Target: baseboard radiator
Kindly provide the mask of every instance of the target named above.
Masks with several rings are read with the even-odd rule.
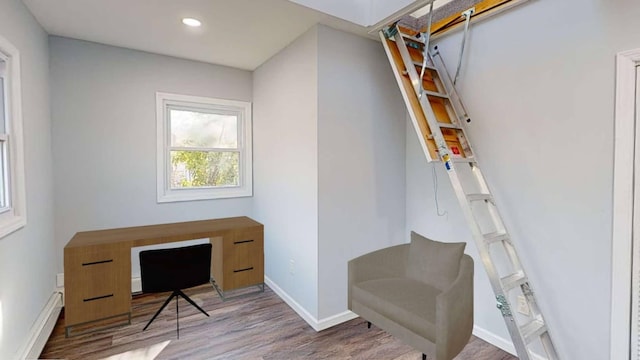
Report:
[[[38,359],[47,341],[53,330],[63,306],[63,298],[62,293],[55,291],[52,295],[35,322],[28,334],[28,336],[25,342],[16,355],[16,359],[20,360],[27,359],[27,360]]]

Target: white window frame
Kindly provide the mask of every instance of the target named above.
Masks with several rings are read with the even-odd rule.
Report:
[[[0,210],[0,239],[18,230],[26,225],[26,191],[24,167],[23,130],[21,88],[20,54],[16,47],[11,44],[8,40],[0,35],[0,58],[5,62],[6,72],[4,81],[5,85],[5,101],[6,155],[4,163],[5,168],[1,170],[6,174],[5,183],[5,189],[7,196],[7,206]]]
[[[633,293],[633,264],[638,253],[634,251],[634,240],[639,236],[634,231],[634,221],[637,221],[638,214],[634,210],[634,202],[637,207],[639,194],[634,191],[634,174],[640,166],[640,161],[637,141],[640,137],[640,127],[638,121],[640,115],[636,111],[637,96],[636,91],[636,67],[640,67],[640,48],[617,53],[616,59],[614,153],[612,245],[611,310],[610,359],[630,359],[637,355],[638,346],[633,345],[631,329],[635,327],[631,318],[638,318],[636,309],[632,310],[632,299],[639,296]]]
[[[252,175],[252,114],[250,102],[185,95],[162,92],[156,92],[157,134],[157,199],[158,203],[243,197],[253,196]],[[172,189],[170,185],[171,161],[170,157],[171,133],[168,107],[177,107],[196,110],[201,109],[233,111],[238,113],[238,148],[240,152],[239,163],[239,186],[234,186],[198,188]]]

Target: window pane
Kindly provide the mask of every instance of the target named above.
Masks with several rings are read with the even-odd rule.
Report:
[[[7,145],[6,141],[0,141],[0,209],[8,207],[8,197],[6,192],[7,188],[7,166],[6,162],[7,158],[6,149]]]
[[[171,146],[176,147],[195,147],[218,148],[238,148],[237,134],[238,136],[237,125],[238,122],[237,115],[219,114],[181,110],[174,109],[170,109],[171,139]]]
[[[5,93],[6,93],[5,89],[5,85],[6,83],[4,78],[0,76],[0,133],[4,133],[6,132],[6,128],[5,124],[6,120],[5,115],[6,117]],[[1,59],[0,63],[2,63]]]
[[[171,188],[218,187],[239,185],[239,152],[217,152],[195,151],[171,151],[171,163],[172,167],[171,178]]]
[[[0,140],[0,210],[9,207],[8,200],[7,188],[8,171],[7,142],[3,140]],[[6,100],[7,89],[5,89],[7,83],[5,79],[6,75],[6,63],[2,60],[0,60],[0,134],[6,134],[6,127],[7,115]]]

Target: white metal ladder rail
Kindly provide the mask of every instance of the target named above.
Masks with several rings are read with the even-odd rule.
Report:
[[[498,307],[501,311],[519,358],[529,360],[533,359],[533,347],[546,353],[546,359],[556,360],[558,357],[545,321],[536,301],[528,279],[521,264],[508,232],[496,207],[495,202],[467,139],[464,124],[470,120],[447,72],[439,53],[436,49],[430,54],[422,49],[424,43],[418,38],[404,34],[398,28],[394,27],[379,33],[384,46],[423,149],[428,160],[437,160],[430,151],[428,141],[435,141],[437,156],[444,164],[463,213],[468,223],[496,297]],[[416,52],[427,54],[427,68],[433,81],[437,85],[438,91],[423,90],[420,77],[416,68],[422,66],[423,59],[416,59]],[[515,316],[512,311],[513,295],[518,289],[524,297],[529,307],[530,315],[523,320],[524,316]],[[459,143],[463,147],[464,157],[452,152],[443,134],[443,129],[448,132],[452,130],[456,131]],[[450,122],[443,122],[436,116],[431,104],[432,99],[439,99],[446,102]],[[475,182],[474,191],[468,191],[469,186],[461,180],[458,166],[469,166]],[[501,250],[508,259],[506,269],[500,268],[495,264],[492,255]],[[492,231],[487,231],[485,223],[482,227],[479,217],[484,210],[485,220],[492,222]],[[431,135],[426,134],[421,119],[426,121]],[[416,114],[416,100],[420,104],[419,108],[424,114]],[[409,46],[417,50],[410,54]],[[539,341],[543,346],[534,345]],[[405,81],[409,78],[411,86]],[[421,90],[425,96],[420,97]]]

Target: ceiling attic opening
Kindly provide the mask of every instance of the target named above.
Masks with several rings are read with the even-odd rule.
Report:
[[[465,17],[461,14],[470,9],[474,9],[471,19],[472,22],[481,20],[497,14],[510,8],[523,3],[528,0],[435,0],[433,3],[433,12],[431,20],[431,33],[432,39],[463,26],[465,22]],[[411,34],[425,33],[429,26],[430,8],[432,4],[428,3],[426,5],[412,12],[401,17],[397,23],[403,30],[403,32]]]

